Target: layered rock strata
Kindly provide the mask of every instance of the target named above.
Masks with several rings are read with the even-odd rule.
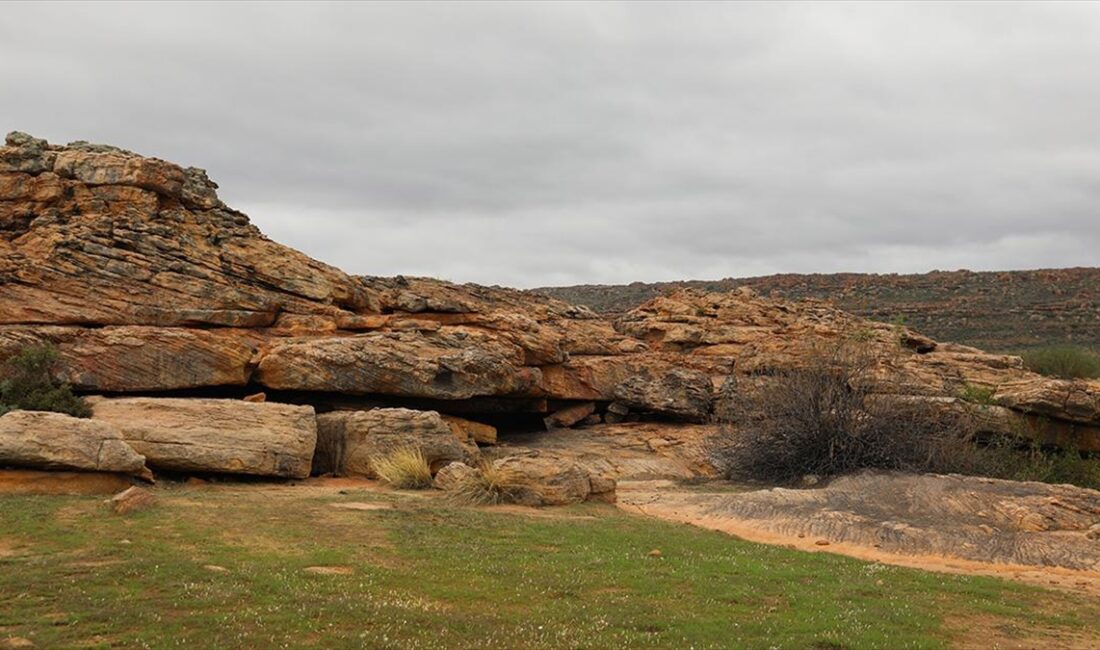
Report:
[[[15,132],[0,149],[0,360],[29,345],[51,343],[59,349],[58,378],[81,392],[118,396],[174,391],[176,395],[267,393],[278,400],[312,404],[350,400],[352,409],[401,406],[462,417],[483,424],[508,414],[532,413],[560,427],[553,414],[593,410],[567,427],[642,418],[703,422],[713,419],[730,376],[745,381],[803,363],[814,349],[853,340],[876,359],[865,379],[879,395],[941,399],[946,408],[972,408],[966,395],[988,395],[979,406],[1005,409],[989,422],[1019,423],[1018,415],[1035,424],[1024,433],[1068,446],[1100,450],[1100,382],[1051,380],[1026,371],[1018,358],[935,341],[907,328],[864,320],[817,301],[794,302],[760,297],[748,289],[714,294],[686,290],[653,299],[610,322],[585,308],[525,292],[417,278],[355,277],[265,238],[245,215],[223,204],[205,172],[107,146],[77,142],[61,147]],[[233,443],[253,455],[224,458],[213,442],[229,440],[230,430],[253,432],[253,415],[216,408],[217,427],[172,425],[188,442],[143,429],[128,415],[129,437],[153,466],[298,476],[308,472],[309,417],[287,416],[294,429],[278,428],[286,453],[275,452],[275,441],[244,437]],[[190,460],[171,460],[177,449],[191,445]],[[179,414],[173,403],[141,408]]]

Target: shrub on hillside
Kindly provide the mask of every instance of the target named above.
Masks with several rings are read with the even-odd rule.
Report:
[[[432,476],[430,467],[428,462],[420,449],[413,447],[402,447],[373,460],[372,469],[379,478],[393,486],[400,489],[427,489],[432,487]]]
[[[15,409],[58,412],[80,417],[90,417],[91,409],[84,400],[73,394],[69,386],[54,381],[51,371],[58,358],[58,350],[50,344],[25,348],[9,359],[0,373],[0,414]]]
[[[1025,351],[1021,355],[1028,369],[1047,376],[1069,379],[1078,378],[1100,378],[1100,354],[1086,348],[1069,345],[1053,345]]]
[[[807,475],[827,477],[868,469],[965,474],[995,478],[1072,484],[1100,489],[1100,459],[1090,458],[1072,450],[1047,449],[1024,437],[1000,436],[980,441],[974,434],[975,426],[965,411],[939,408],[934,401],[887,399],[871,394],[863,380],[872,360],[847,345],[812,355],[802,367],[752,379],[740,387],[724,387],[729,404],[719,409],[724,421],[719,437],[712,444],[712,457],[730,478],[775,483],[793,483]],[[985,399],[970,399],[981,405]]]
[[[744,389],[736,391],[738,420],[735,427],[728,423],[713,451],[717,461],[726,468],[731,478],[789,483],[806,475],[833,476],[864,469],[885,469],[915,471],[934,471],[950,447],[970,437],[965,417],[919,402],[899,402],[873,399],[864,380],[873,359],[851,346],[841,345],[834,349],[817,351],[800,367],[750,379]]]
[[[975,442],[956,448],[954,453],[946,459],[940,471],[1020,481],[1035,481],[1056,484],[1070,484],[1100,490],[1100,460],[1074,450],[1045,447],[1029,439],[1012,436],[996,436],[979,444]]]

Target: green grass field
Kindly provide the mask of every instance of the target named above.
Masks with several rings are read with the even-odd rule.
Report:
[[[154,509],[124,517],[111,514],[100,497],[0,496],[0,646],[10,637],[30,639],[37,647],[338,648],[589,648],[650,647],[695,648],[929,648],[971,644],[988,648],[997,639],[1037,639],[1035,647],[1057,647],[1095,638],[1100,605],[1088,598],[984,578],[943,575],[747,543],[725,535],[627,514],[605,504],[542,510],[461,508],[421,494],[304,486],[214,485],[157,489],[161,501]]]

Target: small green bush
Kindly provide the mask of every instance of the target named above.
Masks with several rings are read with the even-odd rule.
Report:
[[[398,489],[427,489],[432,487],[432,476],[430,466],[422,452],[419,448],[411,447],[403,447],[394,450],[387,455],[374,459],[372,463],[372,469],[379,478]]]
[[[995,393],[994,389],[971,384],[965,384],[959,392],[959,398],[967,402],[983,405],[991,405],[995,403],[993,397]]]
[[[38,346],[26,347],[9,359],[0,375],[0,413],[19,409],[26,410],[59,412],[78,417],[91,417],[91,409],[84,400],[73,394],[68,385],[58,383],[53,379],[51,371],[58,358],[58,352],[55,346],[47,344]]]
[[[1021,355],[1027,368],[1042,375],[1066,379],[1083,378],[1100,378],[1100,354],[1086,348],[1072,345],[1053,345],[1025,351]]]
[[[1068,484],[1100,490],[1100,459],[1090,457],[1072,449],[1045,448],[1033,440],[1015,436],[997,436],[984,441],[971,440],[963,444],[951,446],[950,453],[943,456],[943,464],[937,471],[948,473],[956,473],[1019,481],[1033,481],[1057,484]]]

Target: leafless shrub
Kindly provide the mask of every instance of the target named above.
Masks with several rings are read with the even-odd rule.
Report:
[[[805,358],[799,367],[741,378],[735,387],[725,386],[722,392],[729,402],[719,408],[725,422],[711,454],[732,478],[782,483],[791,483],[807,475],[828,477],[863,469],[941,471],[957,446],[970,443],[971,429],[965,413],[937,407],[937,403],[919,400],[895,400],[872,394],[867,380],[875,360],[852,344],[841,344],[832,348],[818,350]]]

